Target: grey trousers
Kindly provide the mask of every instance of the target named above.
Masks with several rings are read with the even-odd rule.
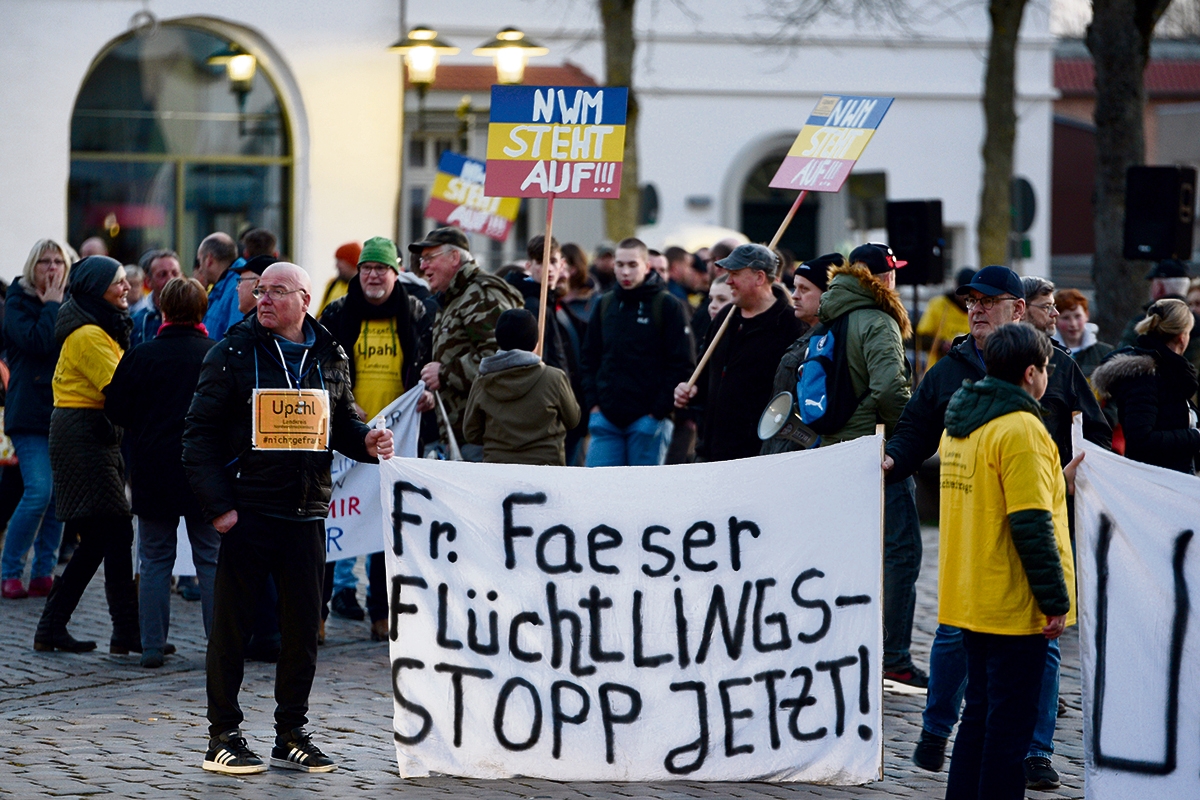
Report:
[[[170,582],[176,558],[178,518],[154,519],[139,516],[139,619],[143,649],[163,647],[167,640],[170,612]],[[202,617],[206,635],[210,634],[213,615],[213,602],[216,567],[220,544],[220,534],[206,521],[197,516],[187,516],[185,520],[200,588]]]

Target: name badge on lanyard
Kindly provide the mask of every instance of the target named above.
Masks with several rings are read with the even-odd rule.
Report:
[[[330,401],[328,391],[321,389],[254,389],[252,399],[252,449],[259,450],[323,451],[329,448]]]

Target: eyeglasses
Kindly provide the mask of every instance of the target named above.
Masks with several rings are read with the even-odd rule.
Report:
[[[1052,303],[1040,304],[1030,304],[1030,308],[1035,308],[1049,313],[1057,311],[1057,307],[1055,303],[1051,302]]]
[[[281,287],[273,287],[265,288],[257,287],[252,291],[252,295],[257,299],[261,299],[264,295],[268,295],[273,301],[282,301],[287,295],[299,292],[304,292],[304,289],[287,290]]]
[[[1045,371],[1047,378],[1051,377],[1055,373],[1056,367],[1053,363],[1048,363],[1043,366],[1043,370]]]
[[[358,267],[358,271],[361,273],[385,273],[393,269],[391,266],[383,264],[363,264]]]
[[[427,256],[423,255],[418,259],[420,263],[426,263],[430,262],[434,259],[449,252],[447,249],[443,249]]]
[[[55,258],[52,257],[48,258],[40,258],[35,262],[37,266],[66,266],[65,260],[61,258]]]
[[[257,282],[261,278],[257,275],[250,274],[252,275],[244,275],[239,277],[239,283],[246,282]]]
[[[1001,302],[1018,299],[1011,296],[993,297],[989,296],[979,297],[980,298],[970,297],[965,298],[964,304],[969,311],[976,306],[980,306],[986,311],[992,310],[995,306]]]

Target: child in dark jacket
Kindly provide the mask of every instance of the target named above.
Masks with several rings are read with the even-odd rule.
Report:
[[[500,352],[482,360],[478,377],[472,386],[464,418],[464,435],[468,442],[483,445],[483,462],[565,466],[565,436],[580,420],[580,409],[565,373],[559,369],[547,366],[532,352],[537,342],[537,321],[527,309],[511,309],[500,315],[495,331]]]

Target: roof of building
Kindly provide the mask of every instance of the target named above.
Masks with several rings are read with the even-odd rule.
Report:
[[[1200,41],[1154,40],[1151,47],[1151,57],[1144,74],[1147,99],[1200,99]],[[1054,71],[1055,86],[1064,97],[1091,97],[1095,95],[1095,71],[1090,54],[1081,40],[1062,40],[1056,48]]]
[[[488,92],[496,80],[496,69],[490,65],[474,65],[440,64],[437,69],[431,91],[458,92]],[[530,64],[525,68],[524,84],[535,86],[598,86],[598,82],[575,63],[566,62],[558,66],[537,66]]]

